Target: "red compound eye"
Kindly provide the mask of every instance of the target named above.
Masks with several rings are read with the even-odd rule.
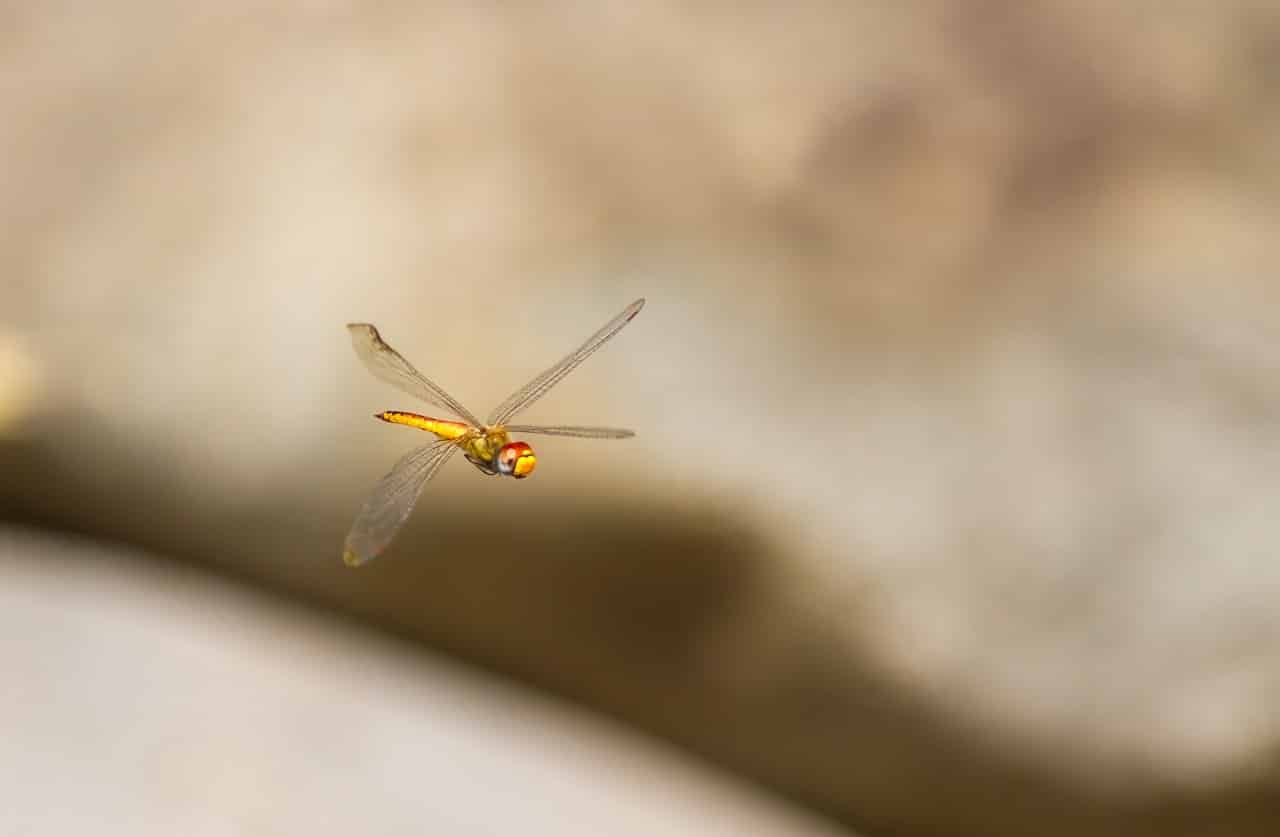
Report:
[[[502,447],[497,458],[497,465],[500,473],[518,478],[524,478],[530,475],[536,466],[536,457],[531,447],[523,442],[512,442]]]

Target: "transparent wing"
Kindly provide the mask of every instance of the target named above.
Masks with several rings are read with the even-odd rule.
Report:
[[[629,438],[635,435],[634,430],[604,427],[576,426],[509,425],[504,428],[510,433],[602,439],[616,439]]]
[[[542,397],[565,376],[614,336],[639,313],[646,301],[642,298],[635,301],[584,342],[581,346],[541,373],[519,390],[510,396],[491,413],[488,424],[501,425]]]
[[[409,516],[424,486],[440,468],[459,449],[453,442],[435,442],[411,451],[400,459],[376,486],[358,515],[345,541],[343,560],[349,566],[358,566],[371,560],[383,551]]]
[[[382,339],[375,326],[365,323],[348,324],[354,349],[371,373],[380,379],[425,402],[449,411],[458,417],[477,427],[481,426],[480,420],[437,385],[419,372],[405,359]]]

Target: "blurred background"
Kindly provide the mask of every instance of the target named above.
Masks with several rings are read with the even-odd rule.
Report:
[[[8,2],[0,16],[0,834],[452,834],[1275,835],[1280,822],[1280,439],[1280,6],[1259,0],[1183,4],[984,0],[903,3],[707,4],[231,2],[220,7],[131,0],[116,4]],[[484,479],[459,458],[442,470],[392,549],[359,571],[341,564],[342,538],[373,483],[421,437],[369,418],[380,409],[426,409],[369,376],[352,352],[344,323],[369,320],[416,365],[481,414],[640,295],[650,300],[638,319],[521,419],[635,427],[629,442],[538,439],[539,471],[529,482]]]

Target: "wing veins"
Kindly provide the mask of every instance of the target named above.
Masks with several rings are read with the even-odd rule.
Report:
[[[353,323],[347,325],[355,352],[374,376],[427,403],[446,410],[476,427],[481,426],[480,420],[464,407],[441,387],[422,374],[400,354],[382,339],[376,327],[367,323]]]
[[[642,297],[631,304],[590,337],[581,345],[512,394],[490,414],[488,425],[504,425],[506,421],[525,409],[541,398],[564,377],[614,336],[640,312],[646,302]]]
[[[634,431],[628,429],[607,427],[556,425],[552,426],[534,425],[507,425],[503,428],[510,433],[600,439],[616,439],[629,438],[635,435]]]
[[[350,566],[357,566],[373,559],[383,551],[406,521],[416,504],[424,487],[459,447],[451,441],[437,441],[412,450],[400,458],[392,468],[375,486],[352,525],[344,545],[344,561]]]

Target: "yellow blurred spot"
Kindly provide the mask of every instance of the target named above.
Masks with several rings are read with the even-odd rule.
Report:
[[[22,339],[14,334],[0,332],[0,436],[17,436],[20,427],[33,412],[42,388],[42,375],[41,365]]]
[[[343,554],[343,560],[346,565],[350,567],[355,567],[360,566],[362,562],[358,555],[350,550],[345,550]]]

